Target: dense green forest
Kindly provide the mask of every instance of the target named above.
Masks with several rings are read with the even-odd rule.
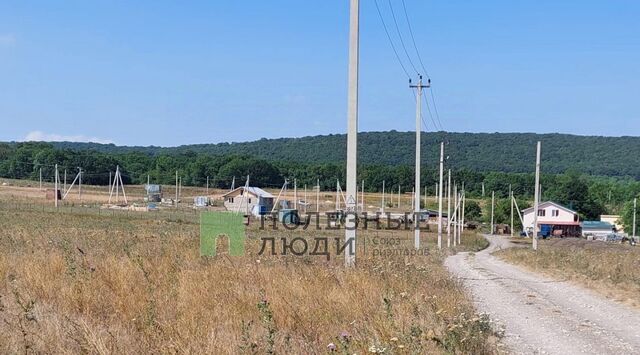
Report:
[[[37,180],[41,169],[45,180],[52,181],[55,163],[71,176],[82,166],[84,184],[108,185],[110,173],[119,165],[126,183],[143,184],[149,175],[153,183],[174,184],[177,171],[184,185],[204,186],[208,176],[212,187],[228,188],[235,176],[238,185],[243,184],[248,174],[252,185],[264,187],[280,187],[286,179],[296,179],[300,188],[306,185],[310,188],[319,180],[322,190],[334,190],[338,179],[344,188],[345,164],[339,159],[332,160],[323,155],[344,155],[340,148],[309,149],[306,144],[316,147],[327,137],[313,137],[301,139],[263,140],[258,142],[226,145],[227,149],[215,150],[223,145],[193,146],[174,148],[141,148],[79,143],[0,143],[0,177]],[[447,134],[449,141],[446,169],[452,169],[452,180],[460,184],[464,183],[468,197],[481,197],[484,184],[487,198],[493,190],[497,197],[506,201],[510,187],[516,196],[524,200],[532,199],[534,184],[534,149],[536,138],[564,137],[585,143],[584,137],[553,135],[544,136],[508,134],[487,135]],[[594,143],[567,151],[568,156],[581,157],[578,164],[568,164],[566,168],[553,170],[555,153],[543,154],[543,199],[553,200],[575,209],[585,218],[597,218],[600,213],[619,213],[640,191],[640,184],[632,173],[597,177],[596,172],[606,175],[603,169],[609,166],[625,165],[630,173],[638,167],[630,162],[638,157],[629,150],[612,160],[592,158],[585,152],[600,151],[600,156],[612,156],[617,149],[605,149],[607,145]],[[364,144],[363,162],[358,168],[358,181],[364,180],[366,191],[380,191],[384,180],[387,191],[411,192],[413,184],[413,154],[399,155],[395,161],[385,152],[398,150],[396,140],[409,142],[410,138],[406,133],[388,132],[385,144],[379,146],[378,158],[370,145]],[[428,161],[422,171],[422,180],[429,195],[433,195],[438,177],[435,163]],[[503,144],[499,151],[491,152],[496,143],[479,144],[492,141],[491,136]],[[464,148],[456,147],[455,140],[464,136],[477,138],[464,140]],[[379,141],[386,135],[379,133],[370,133],[363,136]],[[261,154],[251,153],[252,144],[266,147]],[[542,143],[545,151],[565,143]],[[592,160],[599,168],[580,169]],[[590,138],[593,142],[614,140],[618,138]],[[512,156],[508,164],[502,164],[500,156]],[[266,149],[270,144],[286,151],[275,154],[276,148]],[[326,145],[330,146],[332,140],[345,136],[329,136]],[[473,159],[480,159],[487,162],[475,167]],[[435,146],[436,136],[430,136],[431,145]],[[303,159],[304,154],[310,154],[313,158]],[[508,137],[515,140],[507,144]],[[471,150],[473,140],[477,146]]]
[[[542,141],[543,172],[557,175],[568,170],[574,170],[590,175],[640,178],[640,137],[603,137],[560,134],[504,133],[457,133],[431,132],[423,134],[422,143],[424,162],[427,167],[436,165],[439,154],[439,141],[447,142],[446,153],[450,158],[447,164],[455,170],[464,169],[481,172],[496,172],[529,173],[533,170],[535,155],[535,142]],[[56,148],[94,151],[119,154],[135,152],[156,155],[164,154],[175,155],[191,153],[203,153],[215,155],[246,155],[272,162],[319,163],[341,163],[346,157],[346,136],[341,134],[298,138],[262,139],[254,142],[189,145],[171,148],[153,147],[127,147],[90,143],[53,143]],[[415,132],[364,132],[358,134],[359,162],[365,165],[400,166],[413,164],[414,154]]]

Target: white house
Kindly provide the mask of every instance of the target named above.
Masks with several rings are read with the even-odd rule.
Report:
[[[245,192],[245,187],[241,186],[223,195],[224,203],[225,208],[230,211],[236,211],[244,213],[249,213],[258,216],[271,212],[274,202],[274,196],[258,187],[248,187]]]
[[[538,215],[538,230],[543,237],[552,235],[557,236],[580,236],[580,221],[577,212],[551,201],[547,201],[539,204]],[[534,214],[534,210],[533,207],[522,210],[524,226],[527,232],[533,232]]]

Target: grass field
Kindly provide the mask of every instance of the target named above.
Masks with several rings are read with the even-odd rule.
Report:
[[[86,208],[51,210],[30,205],[27,200],[9,200],[10,194],[0,194],[0,316],[0,352],[5,353],[256,353],[328,353],[335,346],[340,353],[458,353],[479,354],[496,352],[496,340],[485,317],[476,314],[468,297],[441,265],[445,255],[434,251],[434,235],[423,234],[423,244],[431,250],[428,256],[394,256],[374,257],[370,251],[358,249],[358,267],[346,270],[340,257],[328,259],[318,256],[257,256],[264,233],[279,237],[282,231],[260,231],[254,223],[247,229],[246,256],[230,256],[223,253],[209,258],[199,257],[199,227],[193,213],[178,214],[102,213]],[[360,238],[393,236],[410,242],[413,232],[361,231]],[[309,238],[317,235],[343,237],[344,231],[311,231],[295,230],[287,235]],[[483,247],[483,238],[470,234],[463,237],[462,249],[477,250]]]
[[[526,243],[528,247],[507,249],[495,253],[507,261],[544,273],[554,278],[571,280],[601,293],[608,297],[640,308],[640,248],[632,246],[579,239],[570,238],[560,239],[540,240],[538,251],[534,252],[529,246],[530,240]]]

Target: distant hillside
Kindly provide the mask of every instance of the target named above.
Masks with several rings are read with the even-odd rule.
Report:
[[[451,166],[457,169],[465,168],[477,171],[530,172],[534,169],[535,142],[541,140],[543,145],[543,171],[547,173],[561,173],[571,168],[592,175],[640,177],[640,137],[612,137],[580,136],[563,134],[501,133],[423,133],[423,152],[427,166],[436,164],[439,153],[438,141],[447,140],[446,154],[450,157]],[[319,163],[334,163],[344,161],[346,149],[346,135],[327,135],[298,138],[263,139],[251,142],[187,145],[173,148],[153,147],[121,147],[110,144],[55,142],[55,147],[79,150],[93,150],[108,153],[142,152],[154,155],[163,153],[173,154],[189,152],[207,153],[219,155],[234,154],[249,155],[272,161]],[[359,163],[397,166],[413,164],[415,135],[411,132],[367,132],[359,134]]]

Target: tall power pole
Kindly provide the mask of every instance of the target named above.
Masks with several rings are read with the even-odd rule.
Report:
[[[54,197],[55,205],[56,209],[58,207],[59,179],[58,168],[58,164],[55,164],[55,168],[54,185]]]
[[[634,198],[633,218],[633,230],[632,228],[633,234],[632,232],[634,240],[636,236],[636,225],[637,207],[637,198]]]
[[[444,142],[441,142],[439,172],[439,178],[438,201],[438,249],[442,249],[442,223],[443,213],[442,208],[443,210],[443,180],[444,158]]]
[[[176,169],[175,179],[176,177],[175,188],[175,208],[179,207],[178,206],[178,172]]]
[[[385,180],[383,180],[382,187],[382,194],[381,209],[381,213],[385,214],[384,213],[385,203]]]
[[[511,219],[510,232],[510,236],[513,237],[514,221],[514,201],[513,203],[514,197],[513,190],[511,190],[510,193],[511,212],[510,219]]]
[[[317,184],[316,189],[317,187],[316,198],[316,212],[319,212],[320,196],[320,190],[319,179],[317,179]]]
[[[490,234],[493,235],[495,230],[494,227],[494,217],[495,199],[495,191],[492,191],[491,211],[491,229]]]
[[[420,76],[417,85],[410,85],[411,88],[417,88],[416,101],[416,137],[415,158],[415,162],[414,203],[414,245],[415,249],[420,249],[420,232],[419,223],[420,201],[420,186],[421,150],[421,113],[422,91],[423,87],[429,87],[429,85],[423,86],[422,81],[422,76]]]
[[[358,96],[359,74],[359,0],[350,0],[350,9],[349,54],[348,83],[348,120],[347,143],[347,165],[346,170],[347,188],[346,215],[345,225],[354,227],[356,218],[355,209],[357,203],[354,198],[356,194],[357,164],[357,142],[358,120]],[[356,228],[345,228],[345,261],[345,266],[354,266],[356,259],[355,251],[356,245]]]
[[[537,250],[537,227],[539,203],[540,187],[540,169],[541,147],[541,142],[538,140],[537,145],[536,161],[535,182],[534,210],[533,230],[532,241],[532,246],[533,250]]]
[[[78,172],[79,180],[78,178],[79,188],[78,192],[79,194],[79,200],[81,204],[82,202],[82,180],[83,172],[81,167],[79,167],[79,174]]]
[[[451,171],[449,168],[448,173],[447,194],[447,247],[451,246],[451,242],[450,238],[451,234]]]
[[[39,183],[40,191],[42,191],[42,169],[40,166],[39,171]]]

